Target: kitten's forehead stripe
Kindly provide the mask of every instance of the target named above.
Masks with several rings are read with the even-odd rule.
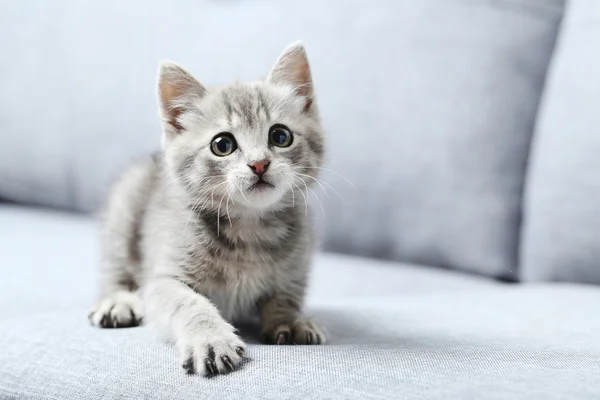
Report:
[[[248,88],[238,84],[224,90],[223,95],[225,105],[228,117],[228,123],[233,124],[236,119],[246,128],[252,129],[256,127],[256,122],[254,93]],[[237,117],[235,119],[233,113]]]
[[[257,88],[258,97],[260,108],[265,114],[265,118],[270,121],[271,117],[270,112],[266,101],[263,92],[259,89],[261,88]]]
[[[226,111],[226,115],[227,123],[230,127],[232,123],[233,111],[233,105],[232,107],[231,101],[229,97],[226,93],[223,93],[222,95],[224,106],[225,104]]]

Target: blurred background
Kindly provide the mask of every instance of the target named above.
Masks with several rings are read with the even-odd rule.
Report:
[[[387,304],[401,304],[403,293],[436,293],[440,290],[496,287],[503,282],[520,282],[518,292],[504,292],[496,299],[516,309],[523,304],[547,304],[524,314],[497,316],[514,329],[504,337],[528,341],[531,316],[544,315],[551,329],[535,343],[560,343],[576,337],[587,355],[600,322],[588,319],[599,299],[600,269],[600,56],[600,6],[596,0],[282,0],[77,1],[11,0],[0,3],[0,267],[3,271],[0,298],[7,304],[36,286],[38,295],[17,312],[38,310],[40,299],[49,309],[78,307],[94,293],[97,250],[93,213],[99,209],[112,182],[134,160],[161,148],[155,89],[157,65],[164,58],[178,62],[208,86],[232,81],[263,79],[286,44],[301,39],[305,44],[311,64],[317,98],[327,135],[327,169],[321,177],[329,194],[315,187],[326,213],[324,217],[313,195],[313,213],[322,238],[323,254],[317,257],[313,299],[354,294],[400,296]],[[460,305],[487,304],[485,298],[474,294]],[[577,333],[559,330],[574,326],[573,313],[582,317]],[[448,325],[437,332],[451,332],[453,307],[448,308]],[[491,315],[484,306],[473,314]],[[542,282],[571,282],[568,286]]]

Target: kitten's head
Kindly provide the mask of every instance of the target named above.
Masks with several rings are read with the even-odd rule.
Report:
[[[295,43],[286,48],[273,67],[265,81],[246,83],[237,83],[215,88],[207,88],[181,67],[171,62],[164,62],[160,65],[158,81],[159,106],[163,129],[163,140],[166,168],[170,179],[178,182],[197,208],[223,206],[250,208],[258,211],[281,208],[295,197],[298,203],[306,194],[303,189],[313,182],[323,158],[323,139],[318,111],[315,102],[310,68],[305,50],[301,43]]]

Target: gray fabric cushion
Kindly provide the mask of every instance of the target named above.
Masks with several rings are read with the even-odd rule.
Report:
[[[599,398],[600,319],[594,309],[600,300],[600,289],[582,286],[509,286],[457,273],[334,255],[320,255],[317,260],[307,311],[323,324],[331,336],[330,345],[309,347],[250,345],[250,359],[239,372],[211,379],[185,375],[177,362],[176,350],[158,340],[148,328],[102,330],[89,326],[84,316],[95,292],[96,243],[93,224],[89,219],[9,207],[0,207],[0,344],[0,397],[19,400],[52,399],[222,399],[233,398],[256,399],[467,399],[472,398],[540,400],[566,399],[590,400]],[[359,279],[364,284],[360,291],[356,290]]]
[[[15,292],[26,293],[31,287],[35,287],[35,296],[22,296],[17,307],[8,307],[0,311],[0,315],[7,317],[17,316],[22,314],[52,312],[92,306],[96,299],[96,289],[99,283],[98,269],[99,259],[98,241],[95,221],[88,217],[13,206],[0,205],[0,292],[0,306],[14,304]],[[399,293],[413,293],[442,292],[448,290],[466,290],[475,287],[485,287],[497,285],[492,281],[474,276],[414,266],[404,265],[401,273],[395,263],[329,254],[319,254],[315,262],[309,288],[310,297],[316,299],[328,299],[349,296],[362,297],[375,295],[390,296]],[[375,267],[365,274],[365,265]]]
[[[561,1],[502,1],[488,2],[391,0],[390,9],[362,11],[364,30],[348,41],[354,49],[343,69],[331,67],[330,74],[317,82],[324,87],[322,101],[327,107],[323,114],[329,123],[331,160],[334,169],[348,175],[355,184],[354,190],[332,174],[325,175],[325,180],[333,181],[348,205],[343,207],[335,196],[326,201],[328,214],[325,237],[327,248],[350,253],[443,266],[507,278],[516,277],[518,232],[524,171],[537,106],[561,11]],[[335,47],[332,43],[327,51],[336,59]]]
[[[186,375],[178,364],[175,349],[157,340],[148,328],[101,330],[87,325],[84,308],[69,311],[40,313],[0,319],[0,397],[20,400],[47,399],[228,399],[440,399],[597,400],[600,396],[599,374],[600,340],[596,333],[600,328],[595,306],[600,300],[600,289],[581,287],[527,287],[424,295],[403,295],[358,299],[350,297],[321,302],[310,307],[310,312],[329,329],[332,343],[321,347],[267,346],[252,344],[249,349],[250,361],[238,372],[211,379]]]
[[[157,61],[169,57],[188,67],[209,85],[237,78],[263,77],[282,48],[293,39],[304,38],[310,54],[325,125],[329,133],[330,168],[347,177],[357,188],[352,188],[338,175],[325,170],[323,179],[336,188],[345,201],[320,195],[326,208],[325,235],[327,249],[458,268],[492,275],[513,276],[522,181],[531,127],[562,7],[562,0],[520,0],[489,2],[435,0],[319,1],[183,1],[173,8],[160,1],[65,1],[51,8],[42,0],[28,0],[7,4],[0,16],[0,34],[12,39],[0,42],[0,51],[6,59],[0,77],[3,93],[0,108],[0,197],[83,210],[95,210],[118,171],[135,157],[159,147],[159,127],[156,111],[154,85]]]
[[[600,283],[600,150],[600,54],[597,47],[600,42],[600,8],[596,0],[572,0],[569,4],[549,78],[534,142],[525,207],[525,219],[522,248],[522,278],[529,281],[550,280]]]

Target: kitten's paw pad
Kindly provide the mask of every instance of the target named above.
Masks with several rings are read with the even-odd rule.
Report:
[[[117,328],[132,327],[140,325],[143,318],[143,314],[141,308],[141,302],[137,294],[124,291],[116,292],[101,300],[89,314],[88,317],[92,325],[104,328]]]
[[[263,342],[270,344],[283,345],[289,344],[310,345],[324,344],[326,341],[326,337],[322,330],[314,323],[310,320],[301,318],[293,322],[281,324],[275,327],[274,329],[263,332]]]
[[[228,373],[236,370],[242,364],[246,349],[246,345],[231,329],[213,333],[198,332],[197,337],[185,345],[182,354],[182,368],[189,374],[193,374],[197,373],[202,375],[209,376]]]

